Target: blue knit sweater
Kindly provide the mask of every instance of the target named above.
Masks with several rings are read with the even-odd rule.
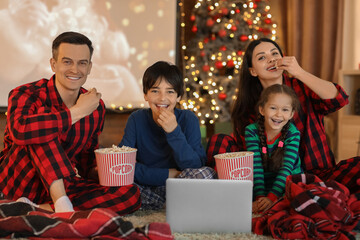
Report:
[[[201,143],[201,136],[198,118],[196,117],[194,113],[188,110],[182,110],[175,108],[174,112],[178,123],[178,125],[174,131],[170,133],[166,133],[161,127],[157,125],[153,119],[151,108],[137,110],[129,116],[125,129],[125,132],[122,140],[119,145],[120,147],[124,145],[130,147],[137,148],[137,161],[135,169],[135,182],[142,185],[153,186],[160,186],[165,185],[165,182],[168,177],[169,169],[174,168],[181,170],[188,168],[199,168],[205,165],[206,155]]]

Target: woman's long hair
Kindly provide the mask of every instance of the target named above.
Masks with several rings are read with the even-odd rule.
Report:
[[[244,55],[241,69],[240,73],[240,77],[237,89],[238,89],[236,97],[232,107],[231,118],[233,128],[233,132],[237,140],[241,139],[241,136],[244,136],[245,128],[250,122],[250,116],[256,115],[256,108],[255,108],[263,88],[258,78],[251,75],[249,68],[253,67],[252,66],[252,60],[253,52],[256,46],[263,42],[269,42],[273,44],[278,50],[282,57],[283,53],[277,43],[270,39],[266,38],[262,38],[260,39],[251,41],[246,50]]]

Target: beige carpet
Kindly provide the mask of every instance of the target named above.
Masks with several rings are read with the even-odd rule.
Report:
[[[255,240],[260,240],[264,239],[268,240],[274,238],[254,234],[250,233],[241,233],[213,234],[206,234],[194,233],[190,234],[186,233],[181,234],[179,233],[172,233],[176,240],[209,240],[207,239],[216,240]],[[154,222],[166,222],[166,217],[165,210],[157,211],[146,211],[140,210],[132,214],[125,216],[124,219],[132,222],[135,227],[142,226],[149,223]]]

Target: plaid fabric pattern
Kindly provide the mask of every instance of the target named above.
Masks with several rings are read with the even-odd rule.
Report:
[[[140,190],[141,194],[141,209],[148,210],[155,210],[164,208],[166,200],[166,186],[144,186],[137,184]],[[203,167],[198,169],[184,169],[178,176],[178,178],[205,179],[213,179],[217,177],[215,170],[209,167]]]
[[[215,170],[209,167],[203,167],[198,169],[193,169],[187,168],[189,169],[184,169],[178,176],[178,178],[182,178],[199,179],[212,179],[217,178],[217,175]]]
[[[146,210],[156,210],[164,208],[166,200],[165,198],[166,194],[166,187],[164,186],[145,186],[137,184],[141,194],[141,209]]]
[[[253,219],[253,233],[269,235],[277,239],[355,239],[353,230],[359,220],[360,214],[360,207],[359,194],[349,194],[349,190],[343,185],[332,180],[324,182],[314,175],[308,174],[299,174],[288,176],[286,184],[286,196],[277,202],[267,211],[261,216]]]
[[[66,187],[67,194],[71,201],[75,210],[84,210],[96,208],[106,208],[110,209],[120,215],[125,215],[133,212],[139,209],[141,205],[140,195],[140,191],[136,185],[129,185],[118,187],[108,187],[99,185],[96,181],[79,178],[75,178],[69,179],[64,179],[64,183]]]
[[[324,116],[334,112],[338,110],[347,104],[348,104],[348,96],[341,86],[334,84],[339,92],[335,99],[322,99],[300,81],[294,78],[290,78],[284,75],[284,83],[294,89],[300,101],[301,105],[300,109],[294,116],[294,122],[301,134],[301,138],[299,154],[302,161],[302,166],[305,171],[311,171],[315,169],[325,169],[335,167],[335,159],[327,143],[326,138],[324,124]]]
[[[344,185],[353,193],[360,193],[360,156],[359,156],[348,159],[340,161],[335,167],[328,169],[313,171],[313,173],[319,177],[319,178],[327,180],[334,180]]]
[[[79,211],[72,213],[50,213],[40,209],[37,209],[28,204],[19,202],[12,202],[8,200],[0,200],[0,238],[7,238],[45,239],[137,239],[141,240],[143,239],[166,240],[174,239],[171,233],[170,226],[166,223],[151,223],[144,226],[135,228],[131,222],[125,221],[118,215],[114,212],[108,209],[99,208],[85,211]]]
[[[69,196],[77,209],[83,209],[84,206],[88,207],[101,206],[111,206],[120,214],[132,212],[140,207],[140,195],[137,187],[111,188],[105,188],[90,181],[87,186],[86,178],[89,169],[96,165],[94,151],[98,146],[98,137],[103,128],[105,113],[105,107],[102,99],[97,110],[72,125],[70,111],[63,102],[55,86],[55,75],[50,80],[44,79],[18,87],[10,92],[9,99],[7,121],[4,140],[4,149],[0,155],[0,188],[7,199],[17,199],[23,196],[38,204],[49,202],[49,187],[53,181],[61,178],[65,179],[65,186],[69,192]],[[75,168],[84,179],[80,180],[76,177]],[[85,89],[81,89],[82,94],[87,91]]]

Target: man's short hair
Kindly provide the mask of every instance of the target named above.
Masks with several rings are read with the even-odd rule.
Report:
[[[73,32],[69,31],[70,32],[64,32],[57,36],[54,40],[52,44],[52,54],[54,59],[57,59],[58,55],[58,50],[61,43],[67,43],[81,45],[85,44],[88,46],[90,53],[90,61],[92,56],[94,48],[93,48],[91,40],[89,38],[82,34],[77,32]]]

